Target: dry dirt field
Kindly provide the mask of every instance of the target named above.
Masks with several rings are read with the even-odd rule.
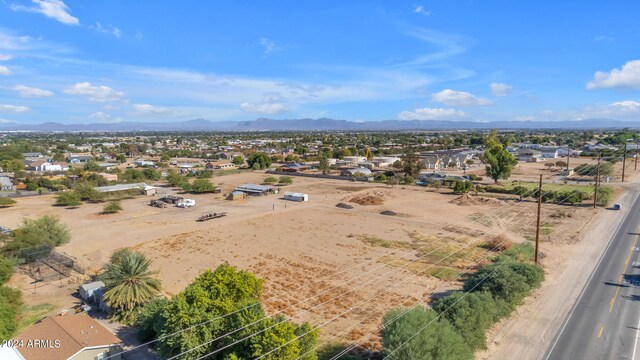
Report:
[[[197,207],[186,209],[171,207],[161,209],[148,206],[149,196],[122,201],[123,213],[99,216],[102,204],[86,204],[76,209],[53,207],[54,197],[46,196],[20,199],[15,207],[0,210],[2,226],[16,227],[22,218],[56,214],[71,228],[72,240],[59,249],[75,258],[92,273],[97,272],[113,251],[123,247],[131,247],[143,252],[151,259],[167,295],[178,293],[203,270],[213,268],[225,261],[252,272],[265,279],[264,304],[269,313],[281,312],[296,320],[322,324],[321,341],[357,342],[370,350],[379,349],[377,332],[383,312],[393,307],[424,301],[460,286],[458,274],[470,271],[472,263],[485,261],[493,254],[481,245],[500,233],[517,243],[531,237],[535,220],[535,203],[502,197],[460,199],[444,190],[439,193],[417,186],[398,186],[393,188],[383,185],[294,177],[294,183],[283,190],[309,193],[309,203],[288,202],[275,195],[248,198],[238,201],[223,200],[223,196],[240,183],[260,183],[266,174],[247,172],[212,178],[212,182],[222,187],[222,194],[195,195]],[[544,233],[542,251],[547,252],[579,241],[587,224],[597,213],[587,207],[546,205],[543,214]],[[79,284],[67,281],[38,284],[36,292],[28,276],[16,275],[11,284],[24,289],[25,300],[30,304],[52,303],[58,309],[68,307],[76,301],[71,295]],[[201,214],[221,211],[229,213],[226,217],[201,223],[195,221]],[[554,256],[543,259],[545,268],[556,266],[562,259]],[[351,209],[336,207],[339,203],[350,205]],[[160,193],[173,193],[172,189],[162,188]]]

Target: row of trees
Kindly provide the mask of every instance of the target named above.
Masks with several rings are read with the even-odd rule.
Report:
[[[533,289],[539,287],[544,278],[544,273],[540,267],[528,261],[522,261],[524,253],[528,255],[533,251],[531,245],[527,243],[514,246],[506,250],[490,264],[482,266],[478,271],[466,281],[463,290],[435,301],[431,309],[421,306],[416,306],[409,309],[393,309],[384,316],[382,336],[383,348],[390,359],[417,360],[449,360],[472,359],[475,350],[486,348],[486,332],[495,322],[511,314],[514,310]]]

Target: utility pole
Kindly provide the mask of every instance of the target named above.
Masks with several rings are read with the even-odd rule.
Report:
[[[567,161],[566,163],[567,165],[566,169],[567,173],[567,177],[569,173],[569,164],[571,155],[571,151],[570,142],[568,142],[567,145]]]
[[[597,167],[596,172],[595,184],[594,197],[594,201],[593,206],[595,209],[597,205],[598,185],[600,176],[599,174],[599,170],[601,158],[601,154],[599,154]]]
[[[540,224],[542,196],[542,174],[540,174],[538,193],[538,198],[537,219],[536,236],[535,247],[535,251],[534,260],[537,265],[538,263],[539,240],[540,228]]]
[[[639,139],[636,143],[635,161],[634,170],[635,171],[637,170],[638,160],[638,146],[640,142],[640,140]]]
[[[625,180],[625,173],[627,149],[627,144],[625,141],[624,148],[623,161],[622,178],[622,182],[626,181]]]

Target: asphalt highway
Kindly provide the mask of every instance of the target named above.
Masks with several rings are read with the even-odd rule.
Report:
[[[545,360],[575,359],[635,359],[640,319],[640,199],[636,192],[632,205],[627,203],[619,215],[624,217],[616,232],[611,235],[611,239],[590,278],[551,344],[544,357]]]

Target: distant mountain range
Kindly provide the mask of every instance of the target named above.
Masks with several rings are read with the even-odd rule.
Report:
[[[162,123],[131,122],[111,123],[65,124],[50,122],[39,124],[27,124],[5,123],[0,124],[0,131],[74,132],[84,131],[89,132],[105,131],[110,132],[133,131],[236,131],[240,132],[255,131],[365,131],[404,130],[438,130],[471,129],[571,129],[640,128],[639,123],[605,119],[590,119],[575,121],[507,121],[485,122],[463,121],[409,120],[391,120],[360,122],[324,118],[318,119],[301,119],[279,120],[260,118],[252,121],[228,121],[214,122],[203,119],[196,119],[182,122]]]

